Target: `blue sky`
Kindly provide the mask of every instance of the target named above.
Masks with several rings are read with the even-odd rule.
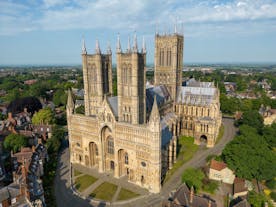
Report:
[[[133,40],[134,31],[136,31],[140,48],[142,43],[142,36],[145,37],[147,48],[147,63],[152,63],[154,54],[154,36],[156,29],[161,34],[174,31],[175,23],[179,32],[184,32],[185,41],[184,46],[184,63],[190,63],[205,62],[210,63],[261,62],[276,62],[276,0],[221,0],[129,0],[0,0],[0,65],[37,64],[81,64],[81,40],[83,35],[85,39],[88,53],[93,53],[96,39],[100,42],[101,50],[105,51],[109,41],[113,51],[113,62],[116,61],[115,51],[117,36],[119,32],[123,49],[126,49],[128,36]]]

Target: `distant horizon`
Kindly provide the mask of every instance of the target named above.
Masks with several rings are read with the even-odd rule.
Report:
[[[260,65],[267,66],[272,65],[276,65],[276,61],[274,62],[248,62],[244,61],[246,62],[185,62],[183,66],[202,65],[206,66],[210,65],[237,65],[252,66],[256,65],[256,66]],[[44,64],[0,64],[0,67],[71,67],[82,66],[82,64],[76,63],[69,64],[65,63],[61,64],[56,63],[50,64],[46,64],[46,63]],[[154,63],[147,63],[146,66],[154,66]],[[115,63],[111,64],[114,66],[117,64]]]

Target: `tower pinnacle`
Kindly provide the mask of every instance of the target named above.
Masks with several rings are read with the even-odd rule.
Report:
[[[121,53],[121,47],[120,38],[120,34],[118,34],[117,40],[117,44],[116,51],[117,53]]]
[[[100,54],[101,52],[98,39],[97,38],[96,43],[95,50],[96,54]]]
[[[131,52],[130,38],[128,35],[128,44],[127,51],[128,53]]]
[[[138,51],[137,38],[136,31],[134,34],[134,41],[133,52],[137,53]]]
[[[142,49],[142,53],[146,53],[146,45],[144,35],[143,38],[143,42]]]
[[[160,116],[158,107],[157,103],[156,96],[154,96],[154,101],[151,112],[149,120],[151,122],[158,122],[159,124],[160,120]]]
[[[87,54],[87,52],[84,38],[83,37],[82,44],[82,54]]]
[[[110,47],[110,42],[108,42],[107,50],[107,54],[112,54],[111,45]]]

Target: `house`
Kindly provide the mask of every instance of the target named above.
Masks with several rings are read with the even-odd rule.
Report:
[[[194,188],[192,186],[190,191],[186,184],[183,184],[174,194],[172,198],[171,197],[168,201],[164,201],[162,205],[164,207],[181,207],[185,206],[190,207],[215,207],[217,206],[215,201],[205,196],[200,196],[195,194],[194,192]]]
[[[225,89],[227,93],[230,92],[234,92],[236,89],[236,83],[232,82],[224,82]]]
[[[243,198],[239,197],[231,201],[230,207],[249,207],[251,206],[247,200],[245,199],[241,199]]]
[[[214,160],[211,160],[209,172],[209,179],[220,181],[224,183],[231,184],[233,184],[235,177],[233,171],[228,168],[226,163],[218,161]]]
[[[253,189],[253,186],[251,182],[241,178],[236,177],[234,181],[233,188],[233,198],[241,197],[245,197],[248,193],[250,191]]]
[[[44,140],[48,140],[46,139],[51,138],[52,134],[52,126],[50,125],[46,125],[40,124],[42,125],[33,125],[33,131],[34,133],[40,135],[38,136],[42,136]]]
[[[264,125],[270,125],[276,122],[276,109],[271,109],[271,107],[270,106],[266,106],[266,107],[262,105],[260,109],[259,108],[259,112],[262,116],[264,121]]]
[[[20,186],[17,184],[15,184],[13,183],[8,186],[4,187],[0,189],[0,205],[1,207],[5,207],[14,206],[15,203],[18,203],[19,200],[22,205],[23,203],[22,207],[23,206],[30,206],[31,205],[27,205],[26,200],[23,198],[22,197],[20,190]],[[26,204],[24,205],[24,202]]]
[[[27,85],[32,85],[37,82],[37,79],[32,79],[24,81],[24,84]]]

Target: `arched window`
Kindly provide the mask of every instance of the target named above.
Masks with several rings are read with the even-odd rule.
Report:
[[[107,152],[110,154],[114,154],[114,141],[112,137],[108,137],[107,142]]]
[[[128,164],[129,162],[128,157],[128,153],[125,153],[125,164]]]
[[[98,152],[98,148],[96,144],[95,145],[95,153],[97,157],[99,153]]]

